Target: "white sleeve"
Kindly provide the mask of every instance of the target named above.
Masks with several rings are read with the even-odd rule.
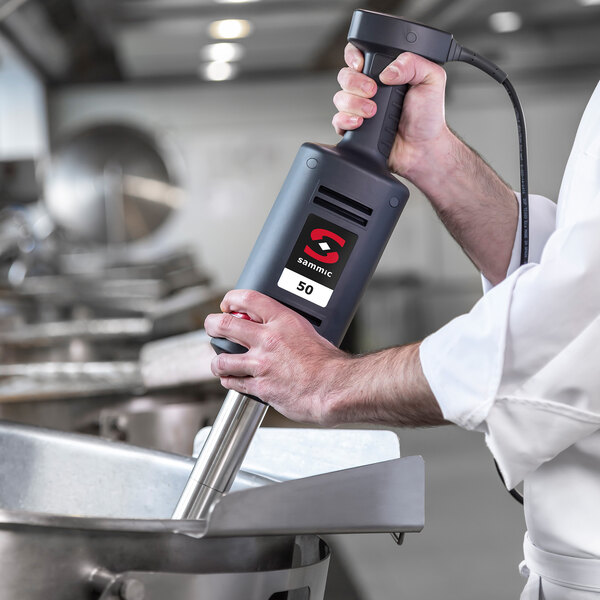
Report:
[[[482,430],[510,489],[539,466],[600,427],[600,371],[597,360],[600,341],[600,192],[589,190],[581,216],[556,229],[549,238],[539,259],[539,264],[531,263],[517,269],[487,293],[468,314],[459,317],[426,339],[421,345],[421,359],[424,372],[446,419],[468,429]],[[531,213],[532,237],[545,234],[536,231],[538,203],[534,200]]]

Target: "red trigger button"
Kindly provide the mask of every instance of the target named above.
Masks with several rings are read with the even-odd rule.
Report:
[[[250,316],[245,313],[237,312],[236,313],[235,311],[230,313],[237,318],[239,318],[247,320],[252,320]]]

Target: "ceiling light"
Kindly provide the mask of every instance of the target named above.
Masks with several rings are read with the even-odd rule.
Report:
[[[214,0],[215,2],[220,3],[226,4],[229,3],[245,3],[256,2],[260,0]]]
[[[522,27],[522,18],[518,13],[510,11],[504,11],[502,12],[497,12],[490,15],[489,20],[489,24],[492,29],[493,30],[499,33],[505,33],[517,31]]]
[[[579,3],[584,6],[593,6],[600,5],[600,0],[579,0]]]
[[[216,39],[237,39],[246,37],[252,32],[252,25],[249,21],[241,19],[227,19],[212,22],[209,27],[209,32],[212,37]]]
[[[216,61],[206,64],[203,68],[203,75],[205,79],[212,81],[224,81],[233,78],[237,72],[237,68],[229,62]]]
[[[228,62],[241,59],[245,52],[244,48],[240,43],[223,42],[210,44],[202,48],[200,55],[205,61]]]

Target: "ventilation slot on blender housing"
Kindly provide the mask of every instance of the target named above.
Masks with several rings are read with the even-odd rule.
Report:
[[[324,186],[319,186],[319,192],[320,194],[328,196],[333,199],[369,216],[373,214],[373,210],[369,207],[338,192]]]
[[[371,208],[336,191],[321,185],[318,190],[318,195],[313,200],[314,203],[351,221],[365,227],[368,223],[368,219],[362,215],[370,216],[374,212]],[[357,211],[363,214],[357,214]]]
[[[326,200],[317,196],[313,199],[313,203],[339,215],[362,226],[367,226],[368,220],[358,215]]]

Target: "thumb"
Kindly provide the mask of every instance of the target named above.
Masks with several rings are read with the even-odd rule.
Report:
[[[442,67],[422,57],[408,52],[403,53],[385,68],[381,73],[379,78],[382,83],[386,85],[398,85],[407,84],[411,85],[428,84],[435,84],[444,85],[446,78],[446,73]]]

